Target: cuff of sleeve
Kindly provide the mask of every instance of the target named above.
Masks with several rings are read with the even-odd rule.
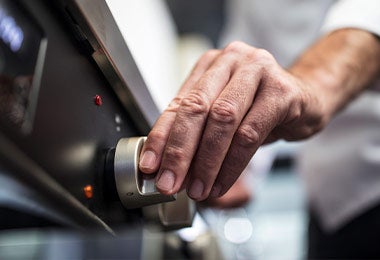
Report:
[[[339,29],[348,28],[355,28],[365,30],[370,32],[380,37],[380,0],[364,0],[360,1],[356,0],[340,0],[335,3],[330,9],[327,14],[326,18],[323,25],[321,29],[323,33],[328,33],[335,30]]]

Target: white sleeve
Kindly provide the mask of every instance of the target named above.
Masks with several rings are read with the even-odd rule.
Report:
[[[328,12],[326,18],[322,27],[322,32],[328,32],[339,29],[344,28],[356,28],[365,30],[380,36],[380,0],[340,0],[335,2]]]

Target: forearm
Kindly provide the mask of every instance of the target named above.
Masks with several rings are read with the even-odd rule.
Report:
[[[380,39],[368,32],[356,29],[342,29],[333,32],[320,40],[301,56],[289,70],[294,75],[300,78],[317,90],[317,94],[321,96],[322,104],[320,104],[324,116],[327,121],[362,91],[369,86],[371,82],[377,78],[380,74]]]

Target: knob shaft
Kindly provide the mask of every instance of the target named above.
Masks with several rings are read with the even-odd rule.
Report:
[[[145,174],[139,171],[138,164],[142,147],[147,137],[133,137],[131,138],[123,138],[118,141],[115,151],[114,162],[114,172],[116,189],[120,200],[125,208],[130,209],[139,208],[150,205],[176,200],[176,195],[166,195],[162,194],[156,189],[155,182],[155,175]]]

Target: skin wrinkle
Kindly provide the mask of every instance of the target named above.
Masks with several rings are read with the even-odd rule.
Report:
[[[166,149],[167,156],[168,154],[171,161],[172,160],[174,162],[181,163],[186,157],[187,151],[182,150],[184,149],[179,149],[182,147],[178,147],[174,145],[170,146],[167,146]]]
[[[185,176],[180,172],[188,172],[190,166],[190,162],[186,162],[180,166],[176,160],[171,160],[170,157],[171,156],[168,152],[163,158],[164,159],[169,157],[168,161],[170,162],[170,166],[161,164],[161,169],[162,167],[161,173],[165,171],[165,168],[173,167],[177,164],[178,168],[182,171],[175,173],[181,177],[178,177],[179,182],[183,180]],[[188,129],[192,129],[191,126],[186,128],[184,126],[187,118],[186,115],[186,105],[183,109],[183,104],[186,104],[186,100],[189,96],[188,94],[187,97],[183,98],[181,103],[182,107],[178,112],[176,118],[176,122],[183,122],[178,124],[182,126],[182,132],[187,132]],[[170,138],[169,136],[169,141],[175,142],[177,146],[185,145],[190,146],[187,144],[183,144],[182,138],[176,138],[174,137]],[[197,134],[194,139],[200,138],[200,135],[204,128],[205,122],[208,115],[204,115],[201,125],[200,133]],[[160,190],[162,193],[174,192],[178,191],[182,184],[178,186],[177,183],[174,188],[170,191],[164,190]],[[192,153],[196,154],[196,150],[198,150],[198,146],[194,147],[194,146],[188,149],[187,153],[191,155]],[[173,127],[172,135],[181,137],[182,135],[177,133],[179,128]],[[198,93],[202,93],[202,88],[198,86]],[[196,103],[198,101],[203,102],[202,98],[195,101],[196,105],[200,105]],[[204,111],[202,109],[199,111],[195,111],[201,113]],[[158,183],[159,181],[162,176],[158,176]],[[193,117],[191,118],[197,118],[197,116]],[[160,188],[160,186],[157,186],[159,190]],[[198,124],[198,128],[199,126],[201,124]],[[188,136],[187,134],[184,136]],[[191,114],[191,108],[190,111]],[[229,73],[228,76],[229,78]],[[193,105],[195,104],[190,104]],[[199,117],[198,120],[199,122]]]
[[[215,165],[216,161],[209,155],[216,154],[226,154],[229,146],[220,151],[219,149],[223,147],[222,144],[224,143],[223,140],[225,137],[228,130],[227,130],[223,128],[219,128],[218,130],[214,131],[211,132],[211,134],[204,138],[203,142],[207,152],[203,153],[202,157],[201,157],[197,159],[202,161],[202,168],[210,169],[211,168],[215,168]]]
[[[149,135],[143,149],[155,151],[161,159],[161,171],[170,168],[177,176],[175,187],[165,194],[177,191],[185,178],[189,185],[201,174],[206,177],[204,193],[196,195],[198,200],[206,199],[212,187],[217,184],[222,185],[222,193],[227,191],[243,170],[253,154],[262,143],[279,139],[294,140],[302,140],[320,131],[338,111],[344,107],[370,83],[380,71],[380,42],[369,33],[354,29],[336,31],[322,38],[307,50],[289,70],[282,69],[271,54],[264,50],[255,48],[240,42],[233,42],[222,50],[209,52],[202,57],[179,92],[178,97],[181,97],[179,108],[175,108],[160,117],[152,132],[157,128],[164,133],[161,141]],[[184,151],[185,161],[178,162],[165,150],[173,146]],[[191,91],[202,91],[207,104],[186,104],[194,93]],[[207,172],[205,166],[210,163],[214,169]],[[219,117],[226,117],[230,118],[219,120]]]
[[[213,127],[208,129],[206,125],[206,132],[204,131],[204,137],[200,142],[205,145],[198,147],[198,151],[195,157],[196,160],[191,163],[199,166],[191,167],[188,174],[194,179],[203,179],[205,183],[209,183],[212,185],[206,185],[205,190],[207,193],[211,190],[213,181],[214,181],[223,163],[223,156],[227,154],[230,142],[227,140],[231,140],[234,132],[238,126],[238,124],[232,122],[228,119],[226,119],[226,115],[218,115],[217,118],[212,114],[213,110],[211,110],[208,120],[210,125],[213,124]],[[249,93],[248,89],[246,94],[238,91],[232,91],[231,88],[236,88],[238,84],[236,80],[240,74],[237,73],[232,77],[233,85],[229,83],[223,91],[217,100],[222,100],[221,103],[225,100],[224,96],[227,89],[230,89],[229,93],[235,93],[234,98],[243,98],[243,102],[232,101],[228,101],[227,106],[232,107],[236,107],[236,103],[240,105],[245,102]],[[229,118],[231,114],[241,113],[242,109],[232,109],[234,108],[226,110]],[[220,138],[217,143],[224,144],[223,146],[218,145],[215,140],[215,133],[221,131],[225,132],[218,137]],[[213,158],[215,157],[220,158],[220,160],[216,161],[208,158]],[[211,119],[222,119],[222,121],[214,121]],[[237,112],[232,112],[228,110],[237,110]],[[239,115],[239,122],[242,117]],[[219,106],[214,103],[214,107]],[[220,107],[225,107],[225,105],[220,105]],[[199,152],[201,148],[204,152]],[[248,107],[243,110],[250,108],[250,104]],[[208,172],[208,174],[204,174],[204,172]],[[234,118],[232,121],[236,121]]]
[[[261,142],[266,136],[259,137],[261,133],[269,132],[268,127],[274,127],[274,125],[271,121],[267,122],[263,114],[255,114],[256,121],[251,119],[247,121],[247,117],[244,122],[238,129],[234,139],[240,146],[238,148],[236,147],[232,151],[230,150],[227,156],[228,160],[225,160],[222,167],[224,170],[218,174],[221,176],[229,176],[229,178],[225,177],[218,177],[217,183],[231,183],[231,185],[223,185],[222,193],[226,192],[229,188],[246,166],[254,152],[256,151]],[[278,108],[268,106],[269,102],[261,102],[261,109],[267,112],[270,112],[269,115],[277,115]],[[270,100],[274,99],[272,95],[266,94],[266,91],[261,90],[258,94],[259,97],[264,97],[264,100]],[[245,134],[253,131],[255,138],[248,138],[245,136],[239,138],[239,134]],[[246,141],[250,139],[252,140],[247,143]],[[237,157],[233,156],[238,153]],[[252,148],[255,150],[251,152]],[[226,171],[227,168],[230,171]],[[273,120],[276,116],[271,119]],[[246,132],[242,131],[245,130]]]
[[[206,138],[205,142],[205,146],[211,151],[215,149],[215,147],[219,147],[221,145],[223,137],[225,136],[228,130],[224,129],[226,128],[221,127],[211,133],[211,135]]]
[[[266,121],[264,116],[261,117],[264,119],[259,119],[250,124],[245,123],[240,126],[235,135],[235,140],[240,146],[240,148],[234,150],[228,154],[229,160],[223,163],[223,169],[233,169],[235,170],[230,170],[228,176],[230,176],[226,181],[226,177],[219,180],[218,183],[230,183],[233,179],[232,183],[238,178],[239,172],[243,170],[249,161],[252,154],[249,150],[253,148],[256,150],[260,142],[261,138],[257,131],[254,131],[254,129],[260,129],[259,132],[264,132],[265,126],[258,122],[264,122]],[[266,95],[265,93],[267,89],[265,85],[261,83],[257,96],[266,96],[266,99],[272,99],[272,95]],[[272,107],[268,107],[265,103],[265,106],[261,108],[267,111],[274,110]],[[223,185],[224,188],[222,190],[223,194],[229,187],[229,185]],[[234,158],[233,154],[238,154],[238,156]],[[274,112],[269,113],[274,115]],[[251,140],[248,143],[247,140]],[[242,149],[243,146],[246,149]],[[227,174],[221,174],[224,176]],[[241,152],[244,151],[244,153]],[[245,154],[245,156],[242,155]]]
[[[183,97],[176,97],[169,103],[168,107],[165,110],[165,112],[172,112],[176,113],[180,107],[180,103],[182,102]]]
[[[182,120],[183,124],[178,124],[174,126],[173,125],[171,136],[171,145],[174,147],[178,147],[180,148],[183,144],[183,137],[181,136],[187,136],[190,134],[188,130],[192,128],[187,125],[191,125],[188,123],[184,122],[184,120]],[[202,128],[203,130],[204,126],[202,126]],[[179,115],[178,117],[180,117]]]
[[[210,135],[204,136],[202,142],[204,149],[201,153],[198,147],[197,151],[198,150],[195,158],[197,158],[193,163],[188,174],[192,177],[193,180],[197,179],[201,179],[205,183],[213,183],[217,176],[218,171],[219,172],[222,161],[217,162],[213,158],[219,154],[226,154],[228,150],[228,146],[223,148],[224,141],[226,134],[229,130],[226,128],[232,128],[227,124],[225,128],[219,128],[218,130],[210,131]],[[204,187],[204,192],[209,193],[212,187],[213,186],[209,185]]]
[[[260,135],[256,129],[260,128],[255,126],[246,124],[242,124],[237,131],[235,135],[235,137],[237,144],[241,147],[246,148],[250,148],[255,145],[259,143],[261,139]]]
[[[242,167],[241,162],[241,158],[243,157],[238,157],[236,161],[240,162],[239,163],[239,167],[236,169],[240,169]],[[245,166],[248,162],[250,157],[246,157],[248,158],[244,159],[244,169],[245,167]],[[239,177],[237,176],[231,176],[233,180],[235,180]],[[257,139],[253,140],[254,144],[258,145],[258,141],[255,140]],[[252,146],[253,145],[249,144],[248,147],[251,148]],[[209,155],[210,157],[214,157],[210,154]],[[260,72],[264,70],[259,70]],[[226,166],[223,166],[224,167],[226,168]],[[235,79],[235,78],[236,77],[232,78]],[[236,80],[235,83],[236,85]],[[235,160],[231,160],[234,161],[235,161]],[[250,105],[249,107],[251,107]],[[223,165],[223,163],[221,164]],[[232,175],[234,175],[233,173]],[[219,181],[218,183],[220,183]]]
[[[163,131],[158,129],[154,129],[156,130],[151,131],[151,137],[152,137],[159,140],[166,139],[167,134]]]
[[[214,121],[220,125],[220,127],[224,127],[228,125],[234,125],[238,122],[239,107],[236,103],[236,101],[231,101],[225,98],[221,98],[214,102],[209,115],[210,119]]]
[[[244,103],[242,104],[249,103],[250,107],[253,102],[253,97],[249,99],[247,97],[254,96],[255,91],[254,93],[250,94],[252,87],[257,81],[257,75],[260,75],[260,69],[255,68],[258,66],[253,66],[247,65],[248,68],[245,67],[236,71],[235,75],[233,77],[233,83],[231,79],[230,84],[233,85],[233,89],[237,89],[236,85],[237,86],[249,86],[240,91],[234,91],[226,94],[223,99],[227,102]],[[260,86],[260,82],[258,85]]]
[[[184,98],[182,99],[181,104],[180,111],[179,109],[178,113],[181,117],[182,114],[188,117],[199,117],[203,118],[207,116],[209,109],[210,105],[209,98],[208,98],[206,93],[205,93],[201,90],[195,90],[190,93]]]
[[[273,96],[267,91],[259,91],[258,95],[262,101],[264,98],[267,102],[255,102],[260,104],[260,106],[257,105],[255,108],[257,113],[256,112],[255,119],[257,120],[249,120],[252,122],[248,122],[248,124],[251,128],[256,129],[260,136],[265,130],[269,130],[271,129],[267,129],[266,125],[270,122],[269,120],[278,122],[278,121],[283,120],[283,116],[278,112],[284,113],[280,110],[280,105],[276,104],[276,100],[277,98]],[[276,105],[273,105],[274,102]],[[267,116],[270,115],[270,117]],[[259,139],[262,140],[262,138]]]
[[[260,74],[261,75],[262,71],[263,71],[261,67],[257,65],[250,64],[245,66],[237,71],[232,79],[234,83],[230,82],[229,84],[233,84],[235,90],[236,86],[249,86],[240,91],[234,91],[227,93],[223,99],[227,100],[231,99],[239,103],[247,103],[249,104],[244,113],[241,117],[245,117],[245,115],[251,108],[254,101],[255,95],[262,83]],[[253,85],[257,85],[254,92],[250,94]],[[258,81],[256,80],[259,78],[261,79]],[[242,77],[245,80],[241,80]],[[244,112],[241,109],[240,112]],[[247,97],[251,96],[251,98]]]

